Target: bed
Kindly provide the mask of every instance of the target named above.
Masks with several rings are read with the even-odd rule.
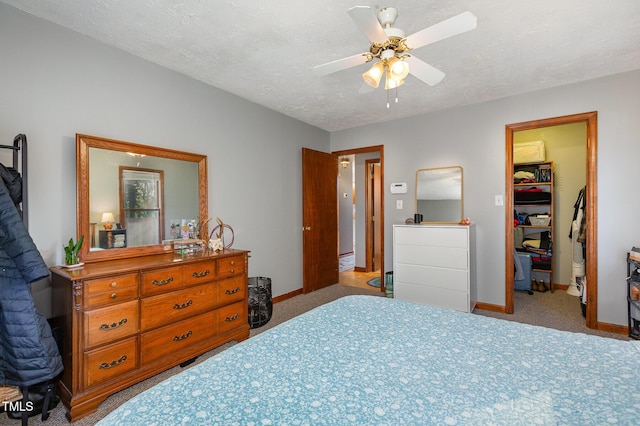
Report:
[[[640,353],[637,341],[626,341],[555,330],[376,296],[348,296],[314,309],[240,343],[164,381],[126,402],[102,420],[99,425],[236,424],[240,425],[287,424],[347,424],[372,425],[430,424],[445,425],[468,424],[638,424],[640,420]]]

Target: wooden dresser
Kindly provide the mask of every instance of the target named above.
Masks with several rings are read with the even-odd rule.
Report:
[[[448,308],[471,313],[475,306],[477,298],[476,293],[475,226],[472,224],[467,226],[455,225],[421,225],[393,225],[394,297],[398,299]]]
[[[96,411],[99,405],[110,395],[232,340],[240,341],[249,337],[247,290],[248,251],[226,249],[220,253],[206,252],[185,256],[166,254],[92,263],[78,269],[51,268],[53,292],[53,324],[63,331],[61,352],[65,369],[59,386],[60,397],[67,408],[67,416],[70,421],[75,421]]]

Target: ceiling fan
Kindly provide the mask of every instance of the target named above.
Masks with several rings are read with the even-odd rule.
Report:
[[[385,76],[385,90],[395,89],[404,83],[404,78],[409,74],[432,86],[439,83],[445,76],[444,72],[411,55],[410,51],[447,38],[475,29],[477,25],[477,19],[472,13],[467,11],[408,36],[401,29],[393,27],[398,14],[397,9],[390,7],[381,8],[376,14],[370,6],[354,6],[347,11],[358,28],[364,33],[371,42],[369,51],[344,58],[313,67],[312,72],[318,76],[323,76],[378,59],[369,70],[362,74],[365,84],[359,91],[363,93],[378,87],[383,75]],[[398,101],[396,89],[396,103]]]

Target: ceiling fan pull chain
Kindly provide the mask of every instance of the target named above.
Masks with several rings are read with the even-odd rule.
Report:
[[[389,97],[389,90],[386,90],[387,98],[387,102],[386,106],[388,110],[390,108]]]
[[[395,95],[396,95],[395,98],[395,103],[398,103],[399,99],[398,98],[398,86],[396,86],[395,91],[396,92]]]

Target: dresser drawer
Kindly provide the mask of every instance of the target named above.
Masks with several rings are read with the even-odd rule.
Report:
[[[463,248],[423,246],[403,245],[396,245],[394,256],[397,263],[420,265],[436,267],[459,269],[465,270],[469,268],[469,253],[467,249]]]
[[[146,271],[142,273],[142,295],[150,295],[177,289],[181,286],[182,270],[182,266],[177,266],[175,267],[158,269],[151,271]]]
[[[231,330],[242,325],[248,324],[248,317],[247,315],[248,303],[244,301],[226,306],[216,310],[218,317],[218,331],[221,333]]]
[[[84,312],[84,348],[89,348],[128,336],[138,332],[138,301],[134,300],[116,305]]]
[[[191,347],[200,343],[211,339],[217,334],[216,319],[216,313],[213,311],[155,330],[148,332],[142,334],[141,339],[142,346],[141,355],[141,362],[143,366],[148,363],[176,354],[183,352],[189,352]]]
[[[214,283],[210,283],[199,286],[191,287],[185,289],[141,299],[141,329],[144,331],[154,328],[172,323],[203,312],[216,306],[218,293]]]
[[[245,261],[243,256],[237,256],[233,257],[223,258],[217,260],[218,264],[218,277],[226,277],[231,276],[236,274],[240,274],[244,273],[245,267]]]
[[[218,298],[218,303],[221,305],[226,305],[233,302],[243,300],[247,300],[247,289],[248,285],[246,277],[243,275],[239,275],[231,278],[219,281],[216,283],[219,295]]]
[[[215,278],[215,263],[212,259],[212,261],[200,262],[189,264],[183,265],[183,278],[185,285],[190,285],[208,282]]]
[[[137,368],[137,337],[133,337],[97,350],[85,352],[84,357],[84,383],[87,388],[110,379],[118,377]]]
[[[396,283],[406,283],[415,285],[419,287],[440,288],[444,288],[467,293],[469,286],[468,272],[463,270],[432,267],[416,265],[402,264],[396,264],[394,274],[394,288]]]
[[[411,302],[443,307],[469,313],[469,296],[466,292],[448,288],[435,288],[431,287],[400,283],[394,283],[394,298]]]
[[[88,309],[100,306],[116,304],[128,300],[132,300],[138,296],[138,273],[131,273],[133,274],[120,275],[109,277],[87,280],[84,283],[83,289],[84,306]]]
[[[405,227],[400,226],[394,227],[394,244],[402,245],[401,244],[438,247],[445,247],[468,248],[468,226],[450,227],[437,227],[414,225]]]

